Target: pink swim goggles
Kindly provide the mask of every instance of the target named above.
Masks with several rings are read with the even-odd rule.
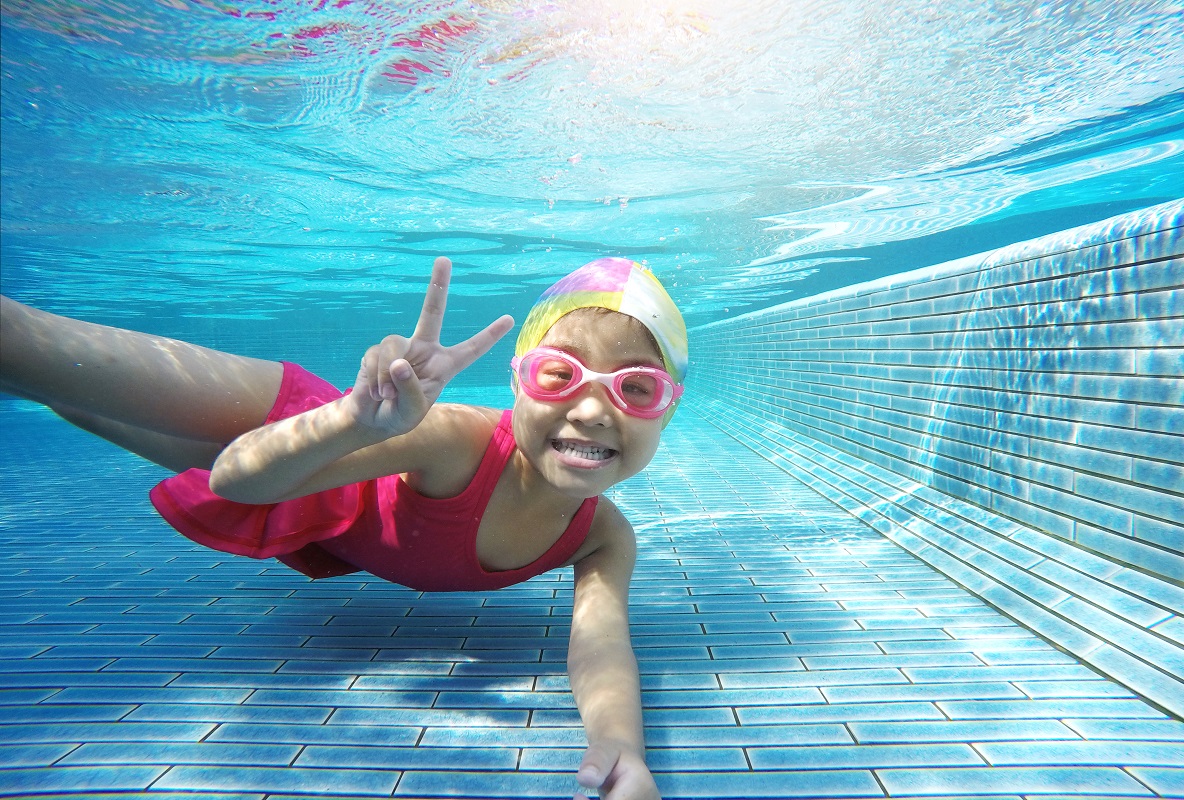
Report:
[[[573,397],[585,384],[594,381],[605,386],[614,405],[631,416],[648,419],[660,417],[682,395],[684,388],[676,383],[666,371],[654,367],[630,366],[608,374],[591,371],[571,354],[550,347],[538,347],[512,359],[511,365],[523,390],[530,398],[553,403]]]

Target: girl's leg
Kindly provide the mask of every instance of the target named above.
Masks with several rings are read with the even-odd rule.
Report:
[[[170,470],[179,473],[191,468],[209,469],[225,445],[221,443],[206,442],[169,436],[66,407],[55,407],[54,411],[64,419],[79,428],[101,437],[128,451]]]
[[[237,356],[170,339],[79,321],[33,309],[6,298],[0,298],[0,390],[44,403],[72,421],[89,421],[81,427],[99,427],[98,418],[153,432],[176,439],[225,444],[241,434],[263,424],[278,394],[283,372],[281,363]]]

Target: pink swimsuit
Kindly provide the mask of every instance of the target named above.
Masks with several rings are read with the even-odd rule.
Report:
[[[225,500],[209,491],[209,471],[192,469],[161,482],[150,493],[151,502],[168,523],[190,539],[217,550],[257,558],[273,557],[314,579],[363,571],[419,591],[472,591],[498,589],[521,582],[567,563],[586,539],[599,498],[585,499],[557,542],[533,563],[515,570],[486,571],[479,562],[476,550],[476,535],[491,494],[516,445],[513,440],[510,411],[504,411],[473,479],[459,495],[444,499],[427,498],[412,489],[396,474],[270,505],[248,505]],[[295,415],[339,398],[342,392],[298,366],[285,362],[283,383],[267,423]]]

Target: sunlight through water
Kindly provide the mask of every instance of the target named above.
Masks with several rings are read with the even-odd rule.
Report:
[[[284,321],[285,315],[413,306],[431,256],[449,253],[459,264],[453,306],[464,314],[521,313],[534,290],[595,255],[619,254],[646,262],[664,278],[692,325],[1010,243],[1176,197],[1184,180],[1184,40],[1176,2],[986,4],[975,1],[678,2],[426,2],[410,6],[374,2],[169,0],[11,1],[3,7],[3,279],[8,290],[41,305],[126,323],[151,304],[153,315]]]

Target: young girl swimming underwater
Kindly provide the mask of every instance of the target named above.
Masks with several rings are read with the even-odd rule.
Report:
[[[677,308],[652,273],[626,259],[602,258],[581,267],[544,292],[522,326],[512,364],[515,399],[512,411],[436,402],[447,382],[491,348],[514,324],[508,315],[452,348],[439,344],[452,264],[437,258],[420,317],[412,337],[391,336],[366,351],[353,388],[345,394],[294,364],[241,357],[171,340],[51,315],[4,298],[0,313],[0,389],[46,405],[67,420],[177,473],[152,489],[151,502],[173,528],[213,549],[258,558],[275,558],[315,579],[361,571],[422,591],[468,591],[504,588],[560,566],[574,565],[575,583],[567,670],[589,743],[576,777],[610,800],[657,798],[658,790],[645,763],[638,669],[629,638],[627,599],[636,550],[632,527],[602,492],[647,466],[680,397],[687,364],[687,331]]]

